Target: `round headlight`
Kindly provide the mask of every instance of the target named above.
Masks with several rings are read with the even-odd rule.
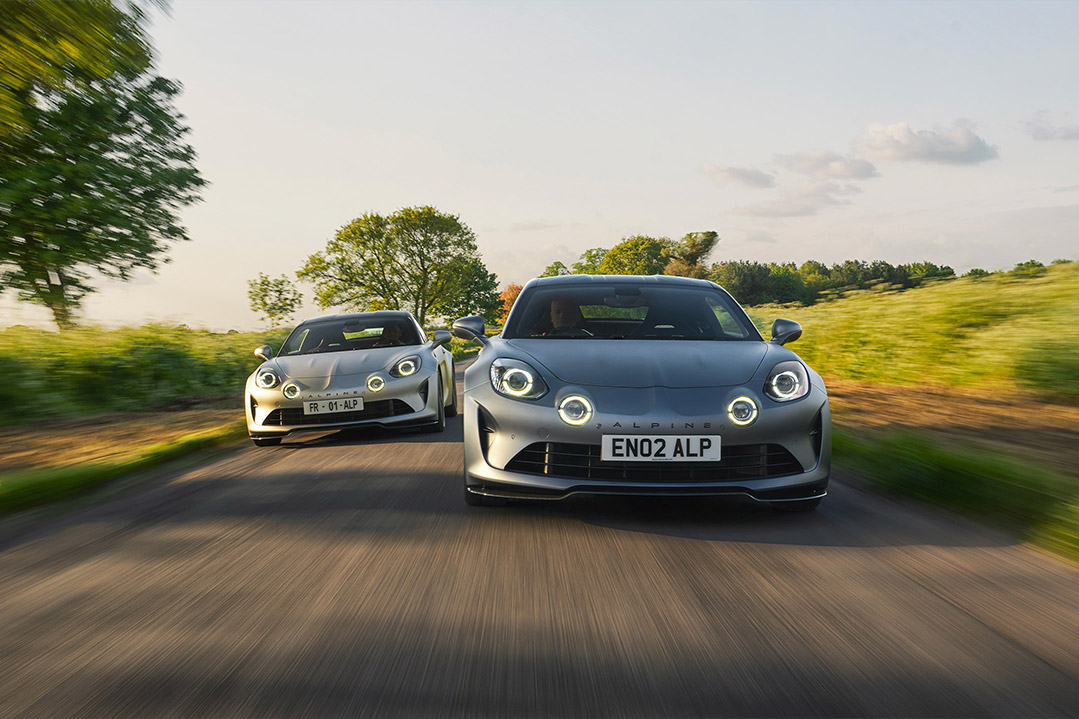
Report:
[[[727,412],[730,419],[733,423],[739,426],[747,426],[753,423],[758,416],[759,412],[756,402],[750,397],[743,396],[735,399],[728,405]]]
[[[280,381],[280,379],[275,371],[267,368],[267,369],[260,370],[256,376],[256,382],[257,386],[263,389],[270,389],[278,385]]]
[[[368,378],[366,385],[368,389],[373,392],[380,392],[385,386],[385,381],[380,375],[373,375]]]
[[[769,373],[765,382],[764,391],[767,396],[778,402],[788,402],[805,396],[809,391],[809,378],[806,369],[802,363],[797,361],[784,361],[775,365]]]
[[[289,399],[294,399],[299,396],[301,391],[299,386],[292,382],[290,382],[285,384],[282,390],[285,397]]]
[[[568,424],[578,426],[587,423],[592,417],[594,413],[593,407],[591,403],[587,398],[577,395],[571,395],[566,397],[559,403],[558,410],[559,417]]]
[[[492,388],[501,395],[518,399],[535,400],[545,395],[548,390],[547,386],[542,377],[533,367],[524,361],[508,358],[495,358],[490,367],[490,380]]]
[[[534,385],[534,379],[531,373],[521,368],[511,367],[504,372],[501,378],[501,389],[506,393],[515,396],[522,396],[530,393]]]
[[[412,358],[406,358],[398,363],[395,368],[398,375],[402,377],[406,377],[415,373],[418,367],[417,362]]]

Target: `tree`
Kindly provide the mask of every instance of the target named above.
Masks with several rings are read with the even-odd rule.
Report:
[[[446,287],[444,296],[431,305],[430,311],[449,320],[471,315],[481,315],[487,323],[494,323],[500,304],[497,288],[497,276],[489,272],[479,258],[463,259],[458,258],[451,261],[451,268],[447,271],[456,280]]]
[[[409,309],[423,325],[430,310],[443,311],[462,290],[462,277],[470,261],[479,260],[474,233],[454,215],[445,214],[430,206],[401,209],[387,217],[372,213],[365,214],[339,229],[324,251],[311,255],[296,276],[314,284],[316,302],[323,308],[335,306],[361,310]]]
[[[539,277],[545,277],[562,276],[572,274],[571,270],[564,265],[561,261],[556,261],[547,266]]]
[[[117,73],[142,73],[150,66],[152,51],[143,29],[145,17],[139,3],[128,1],[121,6],[110,0],[85,0],[81,2],[50,0],[4,0],[0,5],[0,66],[3,70],[3,78],[0,82],[0,136],[28,130],[31,124],[26,111],[42,105],[41,91],[86,90],[92,83],[106,79]],[[162,0],[154,4],[165,7],[167,3]]]
[[[600,274],[599,268],[608,250],[603,248],[593,248],[583,252],[578,261],[571,266],[572,274]]]
[[[725,289],[740,303],[746,305],[762,304],[770,299],[768,288],[769,279],[771,272],[769,266],[760,263],[747,261],[730,261],[712,264],[710,272],[711,279]]]
[[[670,241],[665,238],[658,239],[641,235],[636,235],[624,239],[604,255],[598,269],[598,274],[623,275],[649,275],[662,274],[667,262],[665,251],[670,247]]]
[[[715,231],[689,232],[679,241],[670,245],[665,253],[669,260],[664,269],[664,274],[698,278],[707,278],[708,268],[702,263],[712,251],[719,240],[719,235]]]
[[[260,272],[257,278],[248,281],[248,294],[251,309],[255,312],[264,315],[270,324],[271,329],[275,328],[285,320],[290,318],[302,303],[302,294],[296,289],[284,274],[274,279]]]
[[[512,283],[500,294],[500,300],[501,304],[497,318],[498,323],[504,325],[507,318],[516,300],[524,287],[520,284]],[[554,276],[552,275],[542,275],[545,276]]]
[[[19,299],[48,307],[60,328],[71,327],[82,297],[91,291],[90,272],[126,281],[137,268],[156,270],[170,242],[189,239],[176,214],[180,208],[198,201],[198,192],[205,183],[194,166],[195,152],[183,139],[189,130],[172,104],[180,85],[160,77],[129,72],[114,74],[82,90],[41,90],[41,102],[25,111],[26,130],[0,137],[0,288],[16,288]]]

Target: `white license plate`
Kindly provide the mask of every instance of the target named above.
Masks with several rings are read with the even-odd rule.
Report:
[[[607,461],[720,461],[720,435],[603,435],[601,459]]]
[[[363,409],[363,401],[362,397],[315,401],[305,401],[303,407],[305,415],[316,414],[358,411]]]

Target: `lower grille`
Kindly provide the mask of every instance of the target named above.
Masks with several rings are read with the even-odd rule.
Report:
[[[763,478],[802,473],[804,469],[787,449],[777,444],[761,444],[724,446],[721,453],[722,459],[718,462],[602,462],[600,445],[539,442],[530,445],[518,453],[506,466],[506,470],[530,474],[596,480],[649,483],[710,482]]]
[[[292,408],[278,409],[271,412],[263,423],[263,426],[293,426],[355,422],[390,417],[407,414],[411,414],[415,411],[404,401],[397,399],[366,402],[362,410],[347,412],[305,415],[302,408]]]

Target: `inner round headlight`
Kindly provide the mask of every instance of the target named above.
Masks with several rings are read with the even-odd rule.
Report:
[[[280,379],[274,370],[268,368],[266,369],[260,370],[256,376],[256,382],[257,386],[263,389],[271,389],[279,384]]]
[[[735,399],[728,405],[727,412],[730,419],[735,425],[742,426],[747,426],[753,423],[758,416],[759,412],[756,402],[750,397],[743,396]]]
[[[285,397],[289,399],[294,399],[299,396],[301,391],[299,386],[292,382],[290,382],[285,384],[282,390]]]
[[[587,398],[577,395],[571,395],[566,397],[559,403],[558,410],[559,417],[568,424],[578,426],[586,423],[592,418],[594,411],[592,404]]]
[[[398,375],[402,377],[406,377],[415,373],[417,369],[417,362],[411,358],[406,358],[398,363],[395,368]]]
[[[534,384],[533,376],[526,370],[514,367],[511,367],[504,372],[501,379],[501,387],[505,392],[514,396],[522,396],[531,392]]]
[[[366,385],[368,389],[373,392],[380,392],[385,386],[385,381],[380,375],[373,375],[368,378]]]
[[[771,380],[771,386],[776,396],[783,398],[793,397],[798,391],[800,384],[798,377],[792,371],[785,371],[774,376]]]

